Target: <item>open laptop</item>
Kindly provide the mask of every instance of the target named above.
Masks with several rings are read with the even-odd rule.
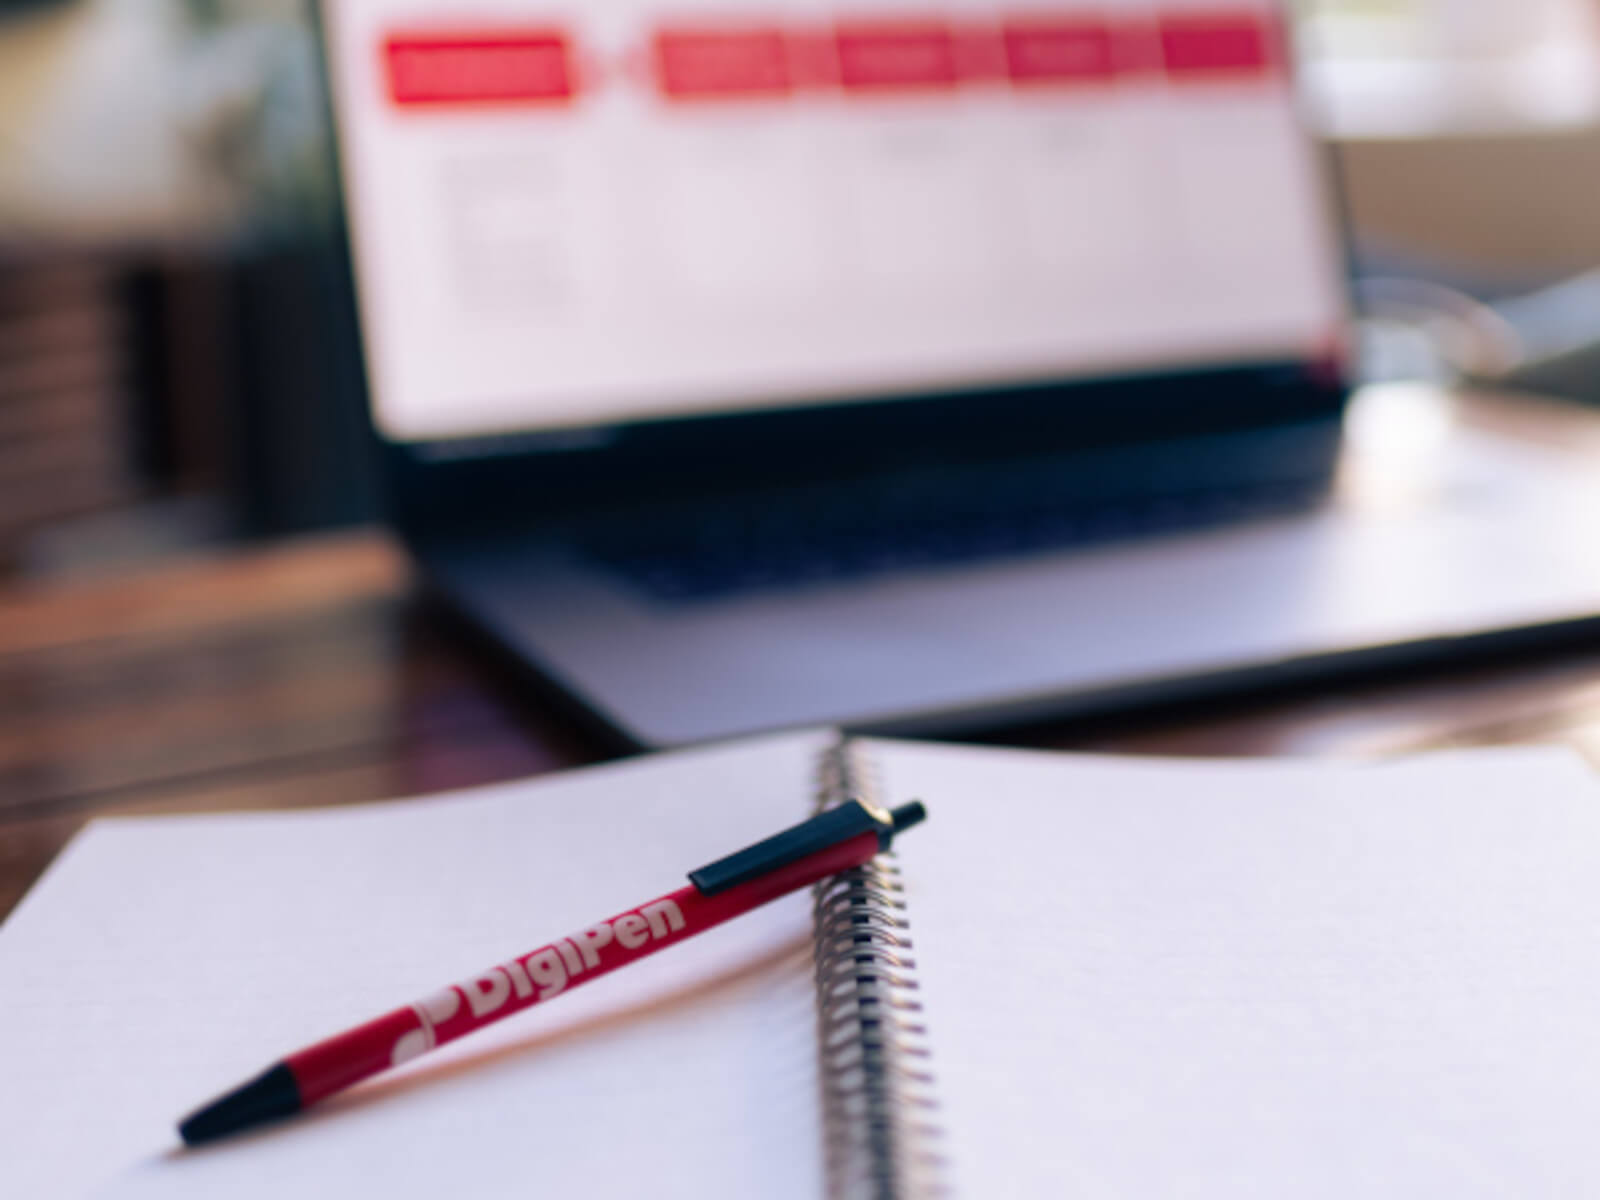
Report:
[[[631,744],[655,747],[811,722],[901,733],[948,733],[1422,655],[1468,640],[1563,626],[1600,611],[1600,559],[1581,530],[1600,510],[1559,465],[1484,446],[1398,508],[1347,510],[1330,486],[1342,451],[1344,305],[1339,242],[1316,150],[1298,121],[1279,14],[1255,0],[1067,5],[610,0],[558,5],[537,0],[328,0],[323,11],[373,418],[389,458],[399,527],[422,563],[465,612]]]

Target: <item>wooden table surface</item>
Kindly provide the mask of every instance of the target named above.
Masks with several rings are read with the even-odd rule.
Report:
[[[0,918],[7,914],[74,832],[95,815],[353,804],[532,775],[599,759],[605,748],[543,702],[461,633],[424,597],[402,552],[382,532],[366,531],[230,553],[113,579],[0,590]],[[1105,720],[1012,730],[991,740],[1023,745],[1141,753],[1224,754],[1373,754],[1461,744],[1566,741],[1600,761],[1600,636],[1528,655]],[[1473,422],[1504,425],[1600,463],[1600,419],[1532,406],[1490,406],[1468,413]]]

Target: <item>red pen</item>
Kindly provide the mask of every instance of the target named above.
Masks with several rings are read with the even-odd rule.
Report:
[[[919,801],[888,811],[853,800],[689,874],[690,885],[457,983],[413,1003],[289,1055],[257,1077],[185,1117],[178,1128],[184,1142],[193,1146],[268,1120],[288,1116],[332,1094],[513,1013],[538,1004],[828,876],[863,864],[890,845],[894,835],[924,820],[927,811]]]

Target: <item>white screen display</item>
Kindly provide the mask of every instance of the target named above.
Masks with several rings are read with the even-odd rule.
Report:
[[[1313,148],[1298,125],[1277,8],[1260,0],[1113,0],[1092,7],[836,0],[586,0],[563,7],[532,0],[326,0],[326,16],[359,298],[376,421],[389,438],[411,440],[574,427],[1158,369],[1326,355],[1337,343],[1343,315],[1334,242]]]

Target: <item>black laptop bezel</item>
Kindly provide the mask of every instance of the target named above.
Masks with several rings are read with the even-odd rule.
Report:
[[[569,521],[589,512],[625,510],[672,500],[943,466],[1030,457],[1067,456],[1110,446],[1172,441],[1301,425],[1322,427],[1335,440],[1348,389],[1328,362],[1284,362],[1230,368],[1066,382],[764,411],[730,417],[699,417],[558,433],[550,436],[513,434],[458,443],[381,443],[396,516],[404,530],[420,538],[493,535],[539,524]]]
[[[1030,456],[1070,455],[1109,446],[1180,440],[1231,434],[1304,426],[1326,438],[1331,465],[1349,389],[1339,346],[1297,359],[1038,380],[1020,384],[827,400],[796,396],[788,406],[765,399],[761,408],[579,429],[540,430],[427,441],[398,441],[385,436],[374,420],[366,344],[344,194],[344,155],[328,60],[325,0],[314,0],[314,33],[326,88],[325,107],[338,210],[337,241],[353,324],[361,339],[359,367],[392,523],[406,540],[417,546],[496,537],[569,522],[593,511],[624,511],[680,498],[933,466]],[[1330,181],[1336,164],[1324,153],[1324,189],[1332,235],[1345,234],[1345,214]]]

